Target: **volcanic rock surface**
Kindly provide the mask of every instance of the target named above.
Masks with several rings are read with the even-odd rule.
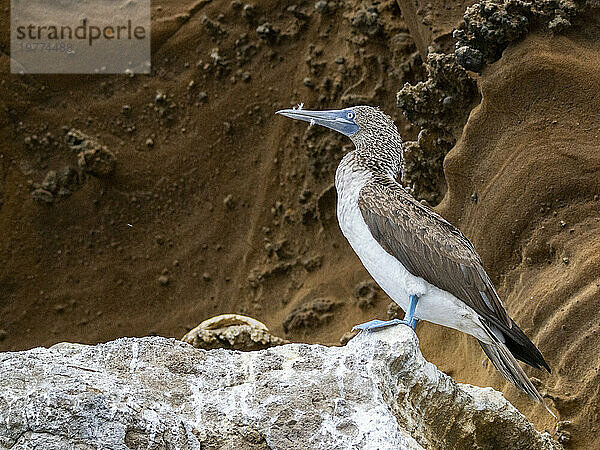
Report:
[[[61,343],[50,348],[0,354],[0,449],[44,448],[48,450],[71,448],[178,448],[311,449],[353,448],[376,449],[468,448],[491,449],[505,448],[562,449],[547,433],[541,434],[499,393],[491,389],[458,384],[422,358],[414,332],[407,327],[398,326],[373,334],[362,333],[343,347],[326,347],[318,345],[291,344],[253,352],[238,352],[221,349],[208,351],[195,349],[187,344],[163,338],[124,338],[94,346]]]

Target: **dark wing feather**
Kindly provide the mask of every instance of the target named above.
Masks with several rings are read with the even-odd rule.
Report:
[[[505,339],[505,345],[514,357],[538,369],[545,368],[550,372],[550,368],[537,348],[508,315],[489,277],[485,271],[481,260],[469,240],[456,228],[437,214],[415,200],[396,183],[383,179],[362,188],[359,197],[358,204],[364,219],[373,236],[386,251],[400,261],[409,272],[450,293],[472,308],[481,318],[486,327],[500,331]],[[499,357],[493,360],[495,365]]]
[[[510,330],[513,324],[484,269],[480,258],[475,251],[472,245],[461,232],[440,216],[417,202],[399,186],[390,182],[385,184],[381,183],[367,185],[361,190],[358,203],[363,217],[373,236],[385,250],[400,261],[409,272],[450,293],[464,302],[484,318],[503,330]]]
[[[485,271],[481,260],[470,242],[461,232],[440,216],[416,201],[397,184],[385,179],[378,179],[376,183],[369,184],[362,189],[359,196],[358,204],[364,219],[373,236],[386,251],[400,261],[409,272],[450,293],[472,308],[481,318],[487,327],[497,329],[504,335],[507,349],[518,359],[538,369],[544,367],[550,372],[550,368],[537,348],[509,316],[503,306],[489,277]]]

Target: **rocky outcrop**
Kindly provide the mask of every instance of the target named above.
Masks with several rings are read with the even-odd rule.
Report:
[[[509,44],[522,38],[529,32],[538,26],[545,27],[554,32],[559,32],[571,27],[571,23],[578,13],[582,13],[588,9],[582,1],[579,10],[574,1],[537,0],[532,2],[517,0],[498,1],[490,0],[484,0],[473,5],[466,10],[462,24],[453,34],[456,41],[456,56],[459,63],[468,70],[480,72],[485,64],[492,63],[498,60]]]
[[[470,111],[479,99],[476,83],[457,62],[454,54],[429,53],[426,65],[428,79],[415,85],[406,84],[397,94],[397,104],[409,121],[421,128],[417,141],[405,142],[402,172],[402,184],[410,189],[412,194],[420,200],[425,200],[431,204],[438,204],[445,190],[445,181],[443,173],[443,159],[453,146],[461,132]]]
[[[64,145],[76,155],[76,168],[71,164],[67,164],[58,171],[49,169],[41,183],[31,183],[31,197],[38,202],[50,204],[63,199],[82,188],[86,181],[88,175],[101,178],[110,176],[114,171],[117,164],[116,158],[113,152],[92,137],[74,128],[65,131]],[[39,159],[50,151],[60,149],[62,145],[51,133],[47,133],[43,138],[33,135],[25,138],[25,146],[32,152],[37,152]]]
[[[250,317],[236,314],[223,314],[206,320],[190,331],[183,336],[182,341],[186,342],[197,348],[208,349],[224,348],[233,350],[248,351],[259,350],[278,345],[286,344],[290,341],[272,335],[263,323]]]
[[[530,32],[540,29],[560,33],[571,27],[573,22],[599,8],[597,2],[587,1],[574,1],[538,0],[533,2],[518,0],[485,0],[475,3],[469,0],[456,2],[451,9],[437,17],[431,15],[432,4],[419,0],[398,0],[400,7],[422,56],[426,61],[428,79],[413,86],[407,83],[397,94],[397,104],[409,121],[421,128],[418,140],[406,142],[402,178],[403,185],[409,188],[415,197],[434,205],[439,203],[446,191],[445,178],[443,172],[443,160],[460,136],[470,112],[480,99],[475,81],[468,75],[467,70],[480,73],[486,65],[498,61],[508,46],[522,39]],[[452,33],[455,51],[450,53],[448,34],[460,14],[462,19]],[[435,53],[444,47],[448,54]]]
[[[150,449],[169,448],[279,448],[283,449],[380,448],[561,448],[547,434],[539,434],[528,421],[495,390],[456,383],[423,359],[416,337],[410,328],[398,326],[373,334],[361,334],[342,347],[296,344],[243,353],[227,350],[199,350],[179,341],[157,337],[122,339],[94,346],[67,344],[0,355],[0,448],[70,448]]]

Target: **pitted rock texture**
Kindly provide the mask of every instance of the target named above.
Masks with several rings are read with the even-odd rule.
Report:
[[[585,11],[590,7],[594,7],[593,2],[588,5],[581,1],[578,9],[577,2],[569,0],[541,0],[531,1],[513,0],[497,1],[484,0],[466,9],[463,24],[453,33],[456,40],[456,56],[459,63],[468,70],[480,72],[485,64],[497,61],[510,43],[522,38],[538,25],[543,26],[554,32],[559,32],[569,28],[576,15]]]
[[[77,162],[81,171],[99,177],[105,177],[112,174],[116,166],[116,159],[113,153],[93,138],[76,129],[72,129],[68,131],[65,139],[68,145],[73,151],[77,153]]]
[[[547,435],[538,433],[526,419],[495,390],[456,383],[423,359],[415,334],[407,327],[399,326],[372,334],[360,334],[344,347],[292,344],[254,352],[239,352],[221,349],[208,351],[196,349],[182,342],[158,337],[126,338],[94,346],[63,344],[21,352],[0,354],[0,448],[25,449],[103,448],[108,449],[145,448],[343,449],[352,448],[516,448],[543,449],[562,448]]]
[[[446,190],[443,168],[443,161],[445,156],[451,149],[455,142],[454,137],[438,130],[421,129],[417,141],[406,141],[403,148],[403,161],[401,177],[402,184],[410,189],[413,196],[418,199],[427,201],[431,206],[439,202]]]
[[[397,105],[412,123],[422,128],[416,141],[407,141],[404,148],[404,160],[402,170],[402,183],[410,189],[413,196],[420,200],[425,200],[433,205],[438,203],[445,192],[445,181],[443,173],[443,159],[454,144],[461,131],[470,111],[479,99],[476,82],[471,78],[463,67],[458,64],[454,54],[429,53],[426,64],[428,79],[415,85],[406,84],[397,94]]]
[[[404,86],[397,94],[397,105],[408,119],[414,124],[424,128],[444,130],[448,132],[461,131],[469,112],[479,99],[476,83],[456,61],[454,54],[430,53],[427,58],[426,66],[428,79],[413,86],[406,82]]]

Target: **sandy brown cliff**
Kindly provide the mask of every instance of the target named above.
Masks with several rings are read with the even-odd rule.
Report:
[[[594,434],[600,419],[598,391],[598,346],[600,342],[600,263],[599,252],[600,215],[600,157],[598,142],[600,123],[597,115],[589,112],[600,107],[599,78],[596,69],[599,54],[593,41],[575,35],[549,38],[536,33],[505,53],[500,61],[485,70],[480,81],[483,101],[473,112],[457,145],[446,158],[445,169],[449,192],[438,209],[443,215],[461,228],[473,241],[500,291],[508,310],[547,357],[553,370],[552,374],[527,373],[541,379],[541,385],[560,413],[561,420],[571,420],[574,447],[600,444]],[[492,377],[504,384],[487,362],[480,365],[475,342],[458,336],[454,342],[465,356],[463,369],[481,382]],[[550,427],[550,419],[506,385],[510,400]],[[447,330],[436,330],[421,341],[427,355],[430,349],[453,365],[455,360],[443,355],[435,345]]]
[[[8,56],[0,56],[0,206],[0,349],[24,349],[66,340],[93,343],[123,336],[156,334],[179,337],[205,319],[221,313],[242,313],[261,319],[275,334],[293,341],[334,343],[357,322],[387,315],[388,300],[373,284],[337,228],[332,174],[349,141],[328,132],[274,117],[273,111],[302,102],[313,109],[364,103],[379,105],[393,116],[406,140],[416,140],[419,127],[410,124],[396,107],[396,93],[406,82],[414,84],[427,76],[414,41],[435,39],[439,48],[449,50],[448,32],[461,21],[463,9],[451,6],[456,15],[436,14],[444,5],[432,2],[430,31],[415,40],[410,33],[420,22],[393,2],[258,2],[216,1],[210,2],[165,2],[153,5],[153,72],[151,76],[7,76]],[[447,193],[437,210],[461,229],[475,244],[512,317],[541,349],[553,369],[552,375],[531,372],[563,421],[557,427],[575,449],[599,446],[598,351],[600,342],[598,238],[600,185],[598,180],[599,38],[594,14],[589,13],[559,34],[544,28],[523,34],[475,78],[482,97],[444,163]],[[541,429],[557,430],[553,419],[501,380],[472,339],[428,323],[417,328],[424,355],[458,380],[498,388]],[[79,177],[78,155],[64,137],[74,131],[85,134],[115,155],[116,164],[112,175]],[[0,47],[6,53],[8,36],[3,32]],[[0,28],[7,30],[9,18],[1,17]],[[39,188],[50,195],[31,195]]]

